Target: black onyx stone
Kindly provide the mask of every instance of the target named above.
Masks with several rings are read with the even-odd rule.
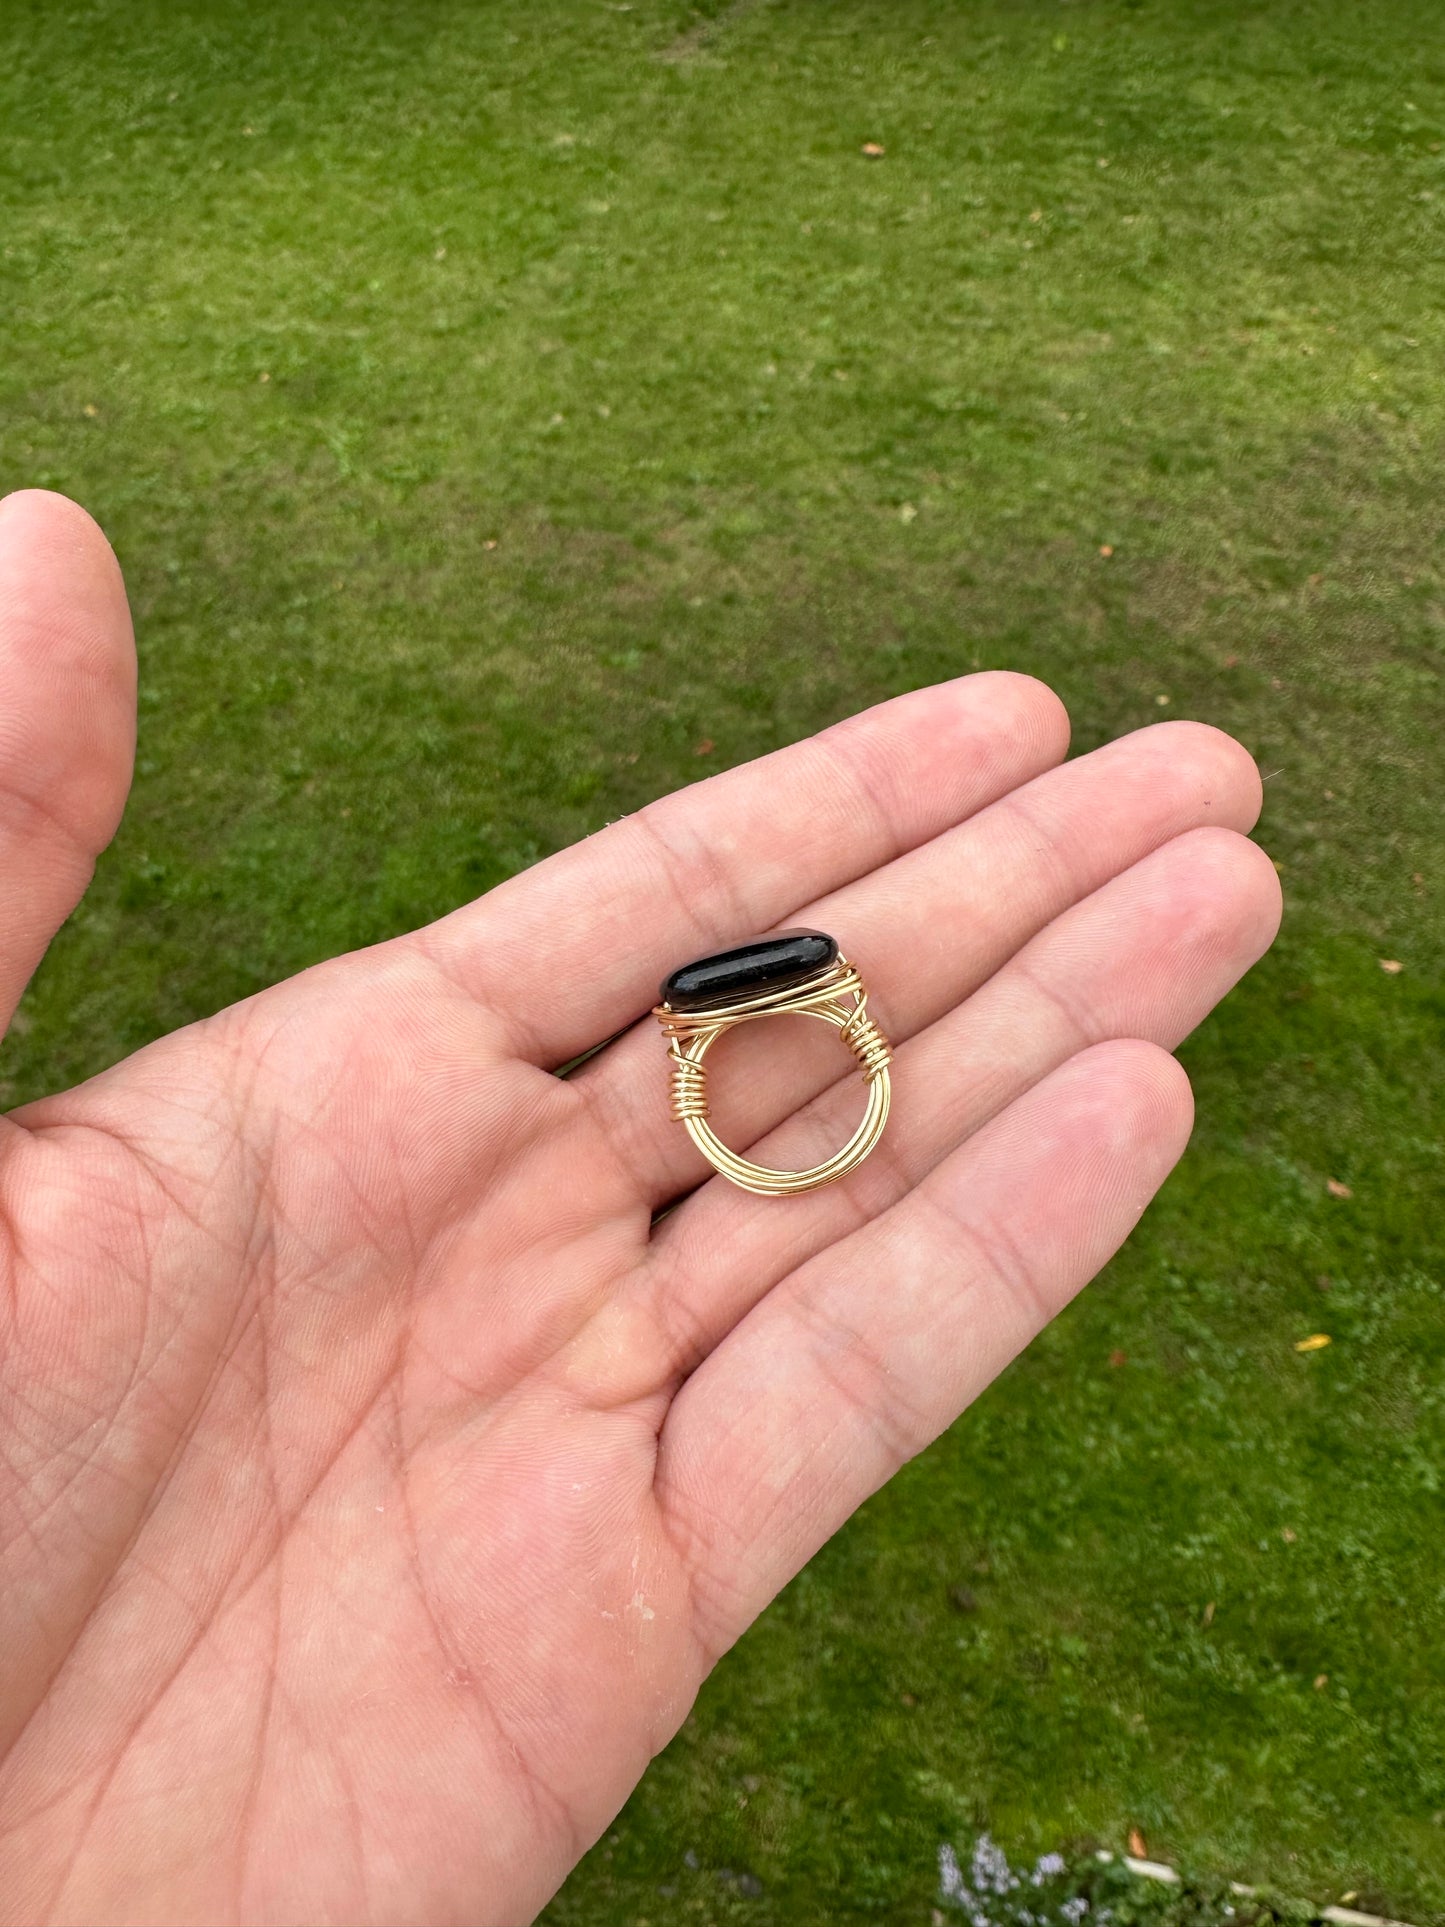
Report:
[[[661,986],[661,1000],[675,1010],[696,1010],[734,1002],[756,993],[791,986],[823,970],[836,960],[839,948],[834,938],[816,930],[791,929],[695,960],[673,972]]]

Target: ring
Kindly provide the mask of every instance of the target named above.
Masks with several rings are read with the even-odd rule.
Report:
[[[671,973],[661,987],[661,1001],[653,1010],[666,1036],[671,1067],[671,1111],[712,1166],[735,1185],[761,1196],[799,1194],[838,1180],[858,1166],[878,1144],[889,1113],[891,1046],[867,1010],[868,993],[858,972],[841,953],[835,938],[814,930],[791,929],[697,959]],[[743,1159],[722,1143],[709,1126],[706,1053],[724,1032],[747,1021],[784,1014],[802,1014],[832,1024],[852,1051],[868,1089],[866,1113],[854,1136],[828,1160],[807,1171],[778,1171]]]

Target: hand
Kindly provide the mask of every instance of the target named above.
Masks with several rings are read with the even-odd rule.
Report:
[[[520,1923],[545,1901],[681,1723],[708,1668],[861,1501],[951,1422],[1123,1241],[1188,1138],[1191,1095],[1170,1050],[1271,941],[1279,909],[1274,869],[1245,835],[1260,805],[1254,762],[1226,736],[1190,722],[1148,728],[1068,765],[1062,705],[1033,679],[991,672],[909,695],[642,810],[422,931],[316,967],[0,1124],[0,1918],[8,1922]],[[896,1046],[893,1117],[879,1151],[845,1183],[788,1200],[754,1198],[711,1176],[668,1113],[664,1042],[647,1019],[564,1082],[551,1071],[646,1013],[665,970],[708,948],[798,920],[839,934]],[[130,777],[135,665],[120,573],[95,525],[63,499],[31,492],[0,506],[0,1021],[5,1021],[117,823]],[[844,1140],[863,1103],[852,1060],[825,1026],[757,1024],[727,1040],[713,1080],[718,1128],[765,1163],[809,1165]]]

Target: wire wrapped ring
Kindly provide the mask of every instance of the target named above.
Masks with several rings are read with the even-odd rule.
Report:
[[[708,1162],[732,1183],[761,1196],[780,1196],[804,1192],[840,1179],[861,1164],[879,1142],[889,1113],[891,1046],[867,1009],[868,993],[856,968],[841,954],[834,939],[818,931],[790,930],[696,960],[672,973],[662,986],[662,1000],[653,1012],[667,1038],[671,1072],[671,1110]],[[707,1052],[723,1033],[741,1023],[782,1014],[804,1014],[835,1026],[855,1057],[868,1090],[864,1118],[850,1140],[826,1161],[806,1171],[780,1171],[759,1165],[736,1154],[717,1137],[708,1122]]]

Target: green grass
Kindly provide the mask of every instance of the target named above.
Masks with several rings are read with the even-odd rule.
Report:
[[[1282,864],[1288,916],[1278,949],[1185,1049],[1201,1119],[1188,1159],[1108,1276],[808,1569],[719,1670],[685,1729],[547,1916],[552,1923],[926,1921],[939,1841],[985,1825],[1017,1856],[1143,1828],[1154,1853],[1326,1902],[1348,1889],[1415,1920],[1445,1920],[1445,1280],[1439,1227],[1442,1129],[1441,498],[1445,491],[1445,44],[1432,0],[1199,0],[829,0],[690,9],[674,0],[73,5],[11,0],[0,11],[0,485],[45,482],[84,499],[115,538],[131,583],[143,656],[140,766],[127,826],[33,988],[2,1067],[11,1102],[88,1073],[155,1034],[326,954],[430,917],[650,796],[900,690],[977,665],[1027,668],[1061,689],[1084,747],[1161,715],[1201,715],[1241,734],[1269,774],[1263,836]]]

